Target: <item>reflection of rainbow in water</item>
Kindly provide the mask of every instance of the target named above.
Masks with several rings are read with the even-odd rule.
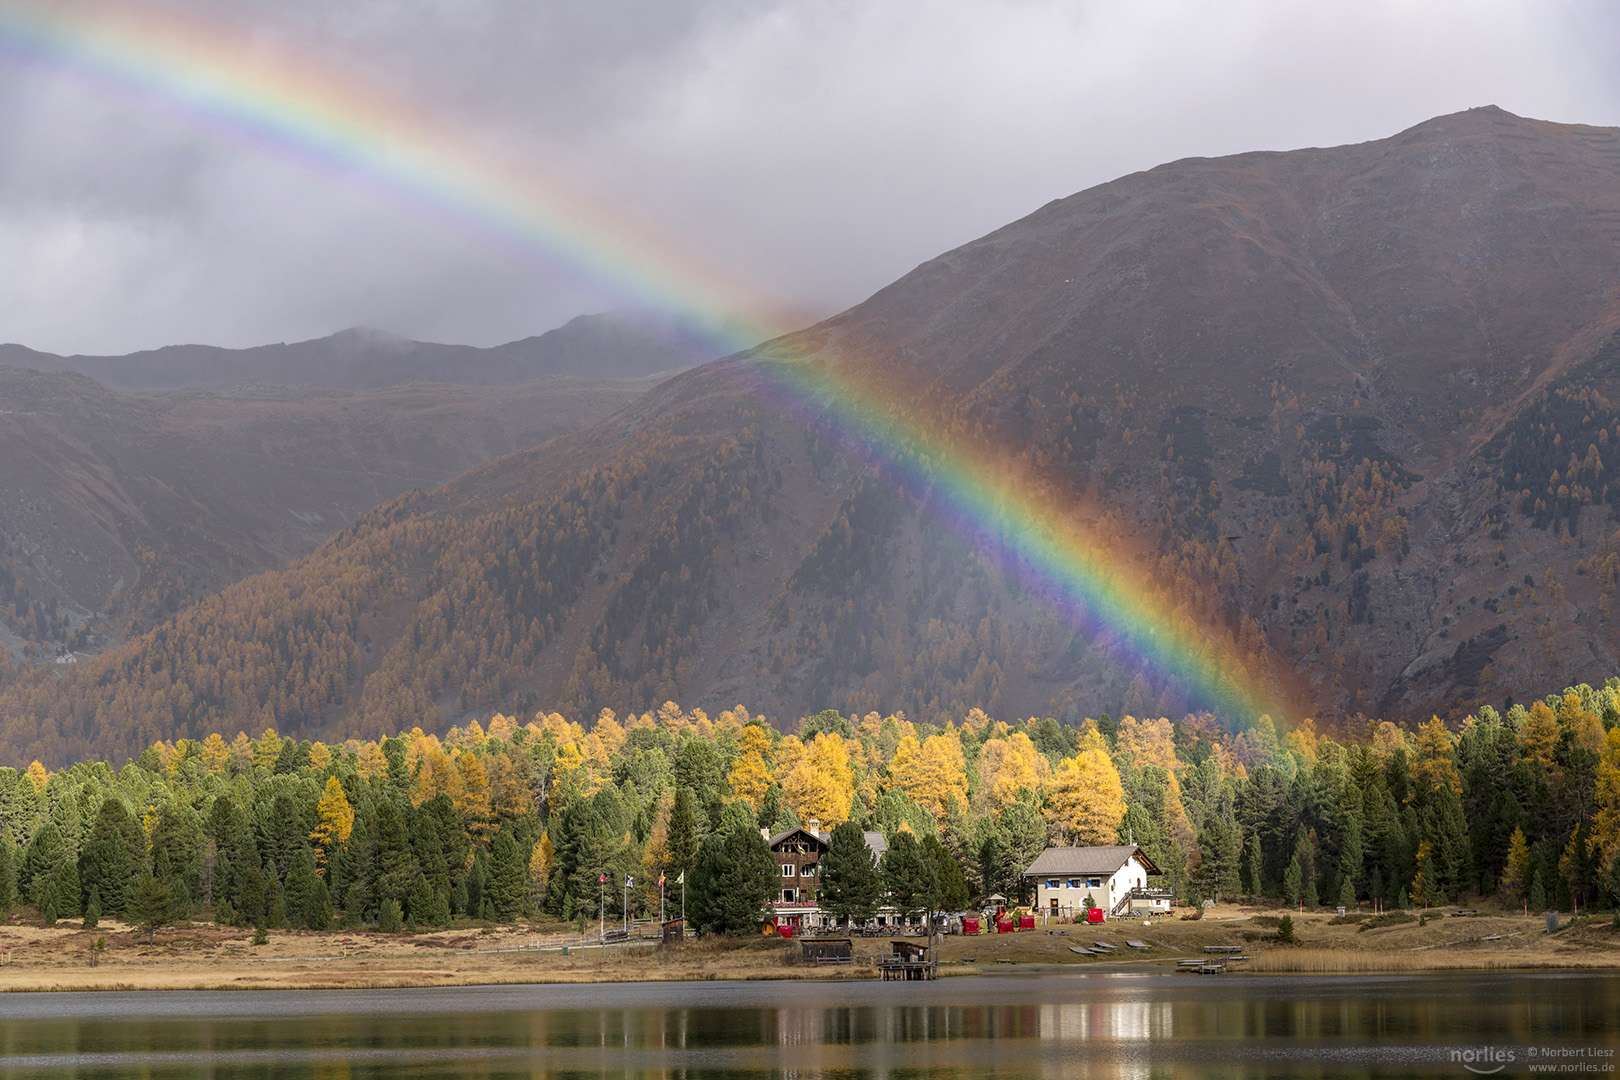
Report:
[[[569,181],[565,175],[473,142],[415,107],[321,66],[246,42],[222,26],[142,8],[112,5],[17,6],[0,0],[0,53],[18,63],[68,74],[124,100],[131,98],[225,139],[287,159],[388,200],[407,212],[473,231],[517,255],[562,272],[624,306],[659,312],[685,328],[699,327],[721,354],[776,336],[791,325],[744,285],[692,256],[687,247]],[[1279,695],[1254,674],[1224,633],[1212,637],[1157,595],[1127,558],[1088,537],[1083,506],[1055,505],[1052,494],[1007,473],[987,452],[893,409],[883,390],[843,363],[834,370],[791,355],[749,365],[730,365],[785,404],[833,424],[885,470],[974,538],[995,537],[1005,559],[1075,618],[1106,636],[1121,657],[1178,686],[1190,703],[1241,722],[1278,707]]]

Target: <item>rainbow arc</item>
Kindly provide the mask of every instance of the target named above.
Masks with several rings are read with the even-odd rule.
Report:
[[[116,99],[177,117],[209,137],[249,147],[373,193],[411,215],[422,215],[469,231],[634,309],[653,312],[704,332],[719,354],[742,350],[795,328],[742,281],[696,258],[680,240],[572,181],[569,174],[472,141],[412,103],[380,92],[313,59],[313,51],[296,57],[245,41],[220,25],[145,7],[67,3],[46,6],[0,2],[0,57],[74,78]],[[945,424],[900,413],[883,387],[854,362],[814,363],[775,344],[747,364],[727,365],[783,404],[832,424],[882,469],[971,537],[994,536],[1025,578],[1128,661],[1178,685],[1188,700],[1240,724],[1266,712],[1281,720],[1285,695],[1256,672],[1224,634],[1207,634],[1162,598],[1128,556],[1091,535],[1085,507],[1064,503],[1038,482],[1010,474],[990,452],[947,434]]]

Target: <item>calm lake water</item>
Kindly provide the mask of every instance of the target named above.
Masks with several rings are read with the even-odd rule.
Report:
[[[1552,1063],[1558,1075],[1615,1075],[1620,1047],[1620,978],[1610,974],[1488,974],[1419,976],[1285,977],[1068,974],[951,978],[932,983],[699,983],[320,992],[0,994],[0,1076],[189,1078],[536,1077],[798,1078],[967,1080],[971,1078],[1330,1077],[1468,1076],[1472,1069],[1504,1076],[1538,1075],[1536,1064]]]

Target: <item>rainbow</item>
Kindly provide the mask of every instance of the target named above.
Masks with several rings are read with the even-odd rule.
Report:
[[[449,227],[473,232],[517,257],[568,277],[618,305],[655,312],[705,334],[719,352],[737,351],[802,324],[741,282],[694,257],[680,239],[572,180],[567,168],[546,168],[470,137],[414,105],[300,56],[248,43],[219,25],[152,9],[65,3],[37,7],[0,1],[0,57],[69,77],[182,122],[191,129],[289,161]],[[1044,594],[1111,642],[1115,652],[1179,686],[1191,702],[1241,724],[1267,712],[1282,720],[1286,695],[1254,673],[1224,635],[1208,635],[1157,594],[1128,556],[1092,537],[1082,506],[1060,505],[1036,483],[1010,478],[991,454],[940,434],[941,425],[901,414],[888,394],[851,364],[812,363],[779,349],[762,349],[756,363],[726,365],[784,404],[833,426],[881,468],[973,539],[990,535]]]

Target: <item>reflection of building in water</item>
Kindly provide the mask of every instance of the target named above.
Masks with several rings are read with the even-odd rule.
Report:
[[[1047,1039],[1086,1039],[1091,1038],[1125,1040],[1169,1039],[1174,1031],[1170,1002],[1134,1001],[1120,1001],[1116,999],[1106,1002],[1066,1002],[1040,1006],[1039,1035]]]

